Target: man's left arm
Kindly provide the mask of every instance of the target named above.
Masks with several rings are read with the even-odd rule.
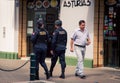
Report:
[[[90,45],[91,42],[89,33],[88,31],[87,38],[87,45]]]

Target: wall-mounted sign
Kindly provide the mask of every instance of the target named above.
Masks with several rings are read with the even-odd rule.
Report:
[[[52,7],[56,7],[58,5],[58,1],[56,0],[51,0],[51,4],[50,2],[51,6]]]
[[[106,5],[114,5],[118,2],[115,0],[107,0],[106,3]]]
[[[30,2],[32,1],[28,1],[27,4],[27,8],[30,9],[34,9],[45,8],[49,8],[53,7],[52,8],[61,6],[60,5],[60,0],[33,0],[35,1]]]
[[[42,6],[42,2],[41,1],[37,1],[36,3],[36,7],[39,8],[43,7]]]
[[[44,8],[48,8],[50,6],[50,2],[48,0],[44,0],[43,5]]]
[[[33,28],[27,28],[27,34],[32,34],[33,32]]]
[[[29,9],[33,9],[34,7],[34,3],[33,2],[29,2],[27,6]]]
[[[73,7],[86,6],[90,6],[91,5],[91,1],[89,0],[65,0],[63,6],[64,7],[72,7],[73,9]]]
[[[33,27],[33,21],[28,21],[28,27]]]

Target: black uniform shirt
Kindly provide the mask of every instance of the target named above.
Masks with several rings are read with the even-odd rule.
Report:
[[[60,27],[56,29],[53,34],[52,45],[52,50],[57,50],[55,51],[64,50],[66,49],[67,37],[67,32],[61,27]]]
[[[47,42],[49,38],[48,33],[46,30],[47,29],[41,28],[39,29],[38,29],[32,34],[31,39],[31,40],[33,44],[36,48],[42,47],[46,47]]]

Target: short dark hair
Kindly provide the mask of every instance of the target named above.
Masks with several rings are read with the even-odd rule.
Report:
[[[80,20],[79,23],[80,26],[83,22],[84,23],[86,22],[84,20]]]

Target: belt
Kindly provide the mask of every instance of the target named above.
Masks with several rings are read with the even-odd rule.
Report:
[[[79,45],[76,44],[74,45],[82,48],[85,48],[86,46]]]

